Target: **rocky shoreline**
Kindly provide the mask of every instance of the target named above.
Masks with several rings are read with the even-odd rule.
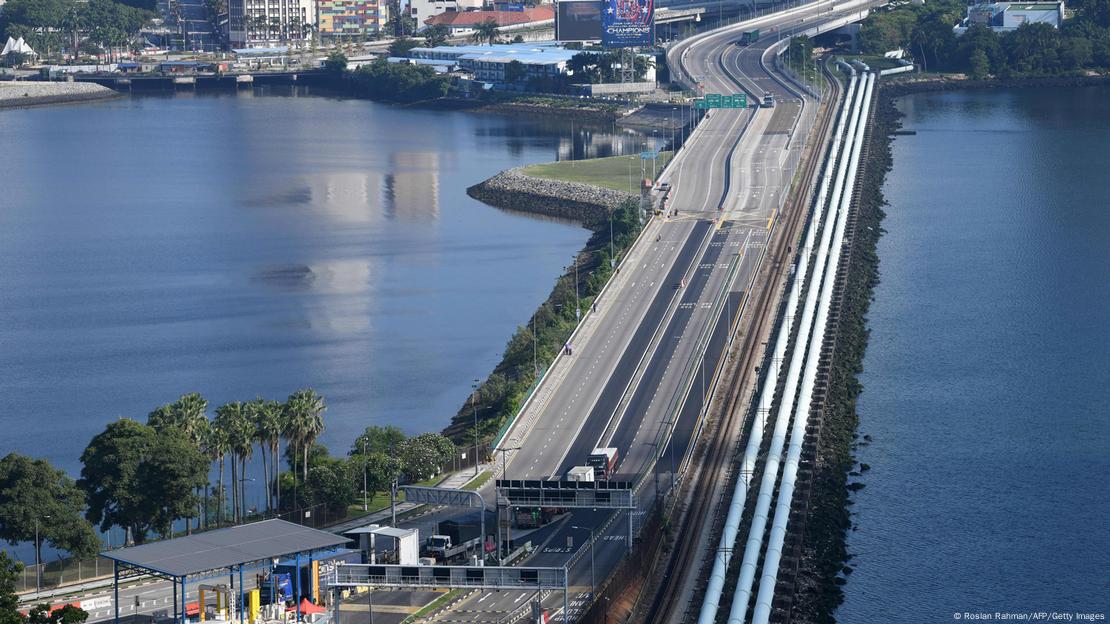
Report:
[[[513,168],[502,172],[466,190],[470,197],[497,208],[526,212],[577,221],[591,229],[608,220],[609,214],[628,200],[637,198],[631,194],[580,183],[538,178],[524,174],[521,168]]]
[[[0,82],[0,109],[91,101],[120,97],[121,95],[111,89],[94,83],[78,82],[39,82],[22,81],[18,82]]]

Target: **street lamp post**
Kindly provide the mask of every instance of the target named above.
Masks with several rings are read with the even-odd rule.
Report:
[[[677,107],[672,106],[671,113],[671,121],[670,126],[671,134],[671,148],[672,152],[676,152],[675,137],[675,112],[677,111]]]
[[[363,456],[362,460],[363,468],[363,512],[368,511],[367,490],[367,473],[366,450],[366,440],[365,436],[362,440],[362,452]]]
[[[579,287],[578,260],[578,254],[576,254],[574,258],[575,281],[576,301],[576,320],[580,320],[581,315]]]
[[[573,525],[570,528],[589,531],[590,537],[590,547],[591,569],[591,595],[596,595],[594,548],[594,527],[585,527]]]
[[[35,523],[35,544],[36,566],[36,583],[37,591],[41,591],[42,587],[42,568],[40,552],[41,543],[40,540],[40,529],[39,518],[36,516]],[[50,515],[43,515],[42,519],[49,519]]]
[[[538,313],[533,315],[532,320],[533,348],[533,358],[535,382],[538,383],[539,379],[537,344],[536,323],[536,318]]]
[[[610,210],[609,214],[610,218],[610,261],[611,269],[615,267],[614,237],[613,232],[613,210]]]

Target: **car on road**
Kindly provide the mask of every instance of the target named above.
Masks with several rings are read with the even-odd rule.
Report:
[[[657,190],[663,192],[667,192],[671,190],[671,186],[669,182],[659,182],[656,187]]]

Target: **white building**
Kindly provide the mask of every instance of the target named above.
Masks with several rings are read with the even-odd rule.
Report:
[[[266,47],[285,42],[303,40],[307,38],[307,26],[315,25],[317,19],[316,0],[229,0],[229,38],[232,48],[259,47]]]
[[[1001,2],[971,5],[967,10],[967,17],[964,22],[955,28],[956,34],[963,34],[967,28],[977,24],[987,26],[998,32],[1009,32],[1015,30],[1024,24],[1046,23],[1058,29],[1064,20],[1065,6],[1063,1],[1056,2]]]
[[[505,71],[508,65],[514,61],[521,63],[525,74],[525,80],[537,78],[549,78],[565,73],[567,62],[578,52],[560,47],[554,42],[549,43],[445,46],[430,48],[419,47],[409,51],[410,58],[455,62],[460,69],[473,75],[477,81],[502,82],[506,79]]]
[[[409,0],[409,14],[416,22],[418,31],[426,28],[425,21],[433,16],[448,12],[459,12],[482,9],[484,5],[484,0]]]

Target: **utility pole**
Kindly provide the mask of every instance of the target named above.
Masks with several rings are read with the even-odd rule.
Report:
[[[512,507],[506,504],[506,508],[510,515],[509,525],[505,528],[506,539],[504,543],[501,543],[502,535],[500,524],[501,520],[501,515],[500,498],[495,496],[497,509],[498,531],[498,562],[499,566],[504,566],[504,549],[511,540],[511,536],[510,532]],[[506,447],[495,449],[495,452],[501,453],[502,465],[502,479],[508,481],[506,455],[509,451],[519,451],[522,447]]]
[[[613,210],[610,210],[609,217],[610,215],[610,261],[611,269],[615,267],[614,235],[613,234]]]
[[[581,314],[579,288],[578,261],[578,253],[574,257],[575,282],[576,300],[576,320],[580,320]]]
[[[571,528],[588,531],[590,536],[591,579],[591,596],[596,595],[595,569],[594,550],[594,527],[585,527],[572,525]]]
[[[671,148],[672,152],[676,152],[675,137],[675,114],[677,107],[672,106],[671,113],[671,124],[670,122],[671,130]]]
[[[364,512],[368,511],[367,490],[367,483],[366,440],[363,436],[362,443],[362,452],[363,456],[362,460],[363,468],[363,510]]]
[[[392,522],[391,526],[395,527],[397,526],[396,505],[396,496],[398,487],[398,483],[395,476],[391,484],[390,498],[391,500],[391,510]]]

